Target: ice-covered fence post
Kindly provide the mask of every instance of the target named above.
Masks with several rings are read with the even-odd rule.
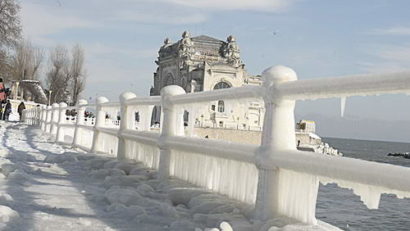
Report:
[[[26,109],[22,111],[22,118],[20,120],[25,122],[31,125],[33,124],[33,110],[31,109]]]
[[[41,122],[40,127],[42,131],[45,131],[46,130],[47,116],[47,105],[46,107],[45,105],[41,107]]]
[[[169,97],[186,93],[182,87],[174,85],[164,87],[161,91],[161,105],[163,113],[163,121],[161,121],[161,133],[159,141],[160,155],[158,174],[159,174],[159,179],[168,179],[170,172],[170,161],[171,149],[165,145],[167,137],[177,135],[183,135],[183,110],[179,110],[170,102]]]
[[[42,118],[42,111],[43,111],[41,106],[39,105],[37,105],[35,109],[36,113],[36,120],[35,125],[40,126],[40,125]]]
[[[92,145],[91,152],[96,153],[100,150],[98,150],[98,145],[100,145],[100,141],[99,143],[100,137],[100,133],[98,129],[98,128],[103,127],[103,126],[105,122],[105,111],[101,110],[103,109],[102,104],[108,102],[109,100],[105,97],[98,97],[96,100],[96,120],[94,126],[94,132]]]
[[[41,130],[44,131],[45,131],[46,127],[47,117],[47,107],[48,106],[44,105],[42,106],[41,107]]]
[[[75,127],[72,147],[78,147],[78,145],[80,142],[80,129],[82,129],[78,126],[84,124],[84,118],[86,107],[85,105],[89,102],[85,101],[87,100],[81,99],[78,102],[77,107],[77,111]]]
[[[33,110],[31,109],[26,109],[22,111],[22,118],[19,120],[23,121],[28,124],[32,125],[34,123],[32,122],[34,118],[33,117]]]
[[[19,120],[27,124],[30,124],[29,118],[30,114],[29,116],[29,111],[27,110],[23,110],[22,114],[22,118]]]
[[[66,122],[66,114],[67,104],[63,102],[59,104],[59,117],[57,129],[56,142],[63,142],[64,140],[64,132],[63,132],[65,128],[61,125],[64,125]]]
[[[295,101],[282,99],[276,90],[276,86],[285,82],[297,80],[297,75],[292,69],[282,66],[277,66],[266,69],[263,73],[263,85],[265,89],[264,99],[266,111],[265,113],[261,145],[260,149],[257,156],[257,164],[259,172],[258,188],[255,209],[255,218],[263,220],[268,219],[278,215],[290,217],[301,222],[312,224],[316,224],[315,214],[316,200],[318,189],[318,181],[316,177],[277,168],[270,168],[264,165],[266,160],[278,153],[296,149],[294,110],[295,105]]]
[[[36,125],[38,120],[37,114],[38,115],[36,106],[35,108],[30,109],[30,115],[31,125]],[[25,110],[26,112],[27,110],[26,108],[24,111],[23,109],[23,115]]]
[[[25,122],[29,121],[30,126],[35,124],[34,120],[35,122],[35,108],[30,108],[32,109],[24,109],[22,112],[22,121],[27,121]]]
[[[120,161],[126,159],[126,155],[127,151],[124,137],[122,136],[122,132],[127,129],[131,128],[130,123],[134,117],[134,115],[130,113],[126,104],[126,100],[127,101],[131,99],[136,98],[135,94],[131,92],[124,92],[119,97],[121,105],[120,108],[120,125],[118,133],[118,140],[117,157]]]
[[[52,106],[48,105],[50,106],[47,106],[46,111],[46,121],[45,132],[49,133],[51,132],[51,128],[52,114]]]
[[[59,105],[57,103],[53,103],[52,105],[51,112],[51,119],[50,134],[55,135],[57,131],[57,126],[59,114]]]

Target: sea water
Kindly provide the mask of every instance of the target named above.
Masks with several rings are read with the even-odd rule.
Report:
[[[351,190],[342,189],[333,184],[324,186],[320,184],[316,214],[317,218],[336,226],[344,230],[367,230],[371,231],[378,230],[382,231],[410,230],[410,199],[397,199],[396,196],[383,194],[380,201],[379,209],[375,210],[370,210],[361,202],[359,197],[353,194]],[[406,159],[402,157],[397,157],[387,156],[388,153],[401,152],[410,152],[410,143],[401,143],[377,141],[351,140],[347,139],[324,138],[325,142],[338,149],[347,157],[355,158],[410,167],[410,159]]]

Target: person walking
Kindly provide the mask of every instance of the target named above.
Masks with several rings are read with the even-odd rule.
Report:
[[[4,113],[3,120],[7,120],[8,122],[9,118],[9,114],[10,115],[12,111],[12,107],[10,101],[11,100],[7,100],[7,102],[4,108]]]
[[[4,103],[0,102],[0,120],[2,120],[3,116],[3,104]]]
[[[22,121],[22,116],[23,110],[27,109],[26,108],[24,103],[23,101],[19,104],[18,108],[19,120]]]

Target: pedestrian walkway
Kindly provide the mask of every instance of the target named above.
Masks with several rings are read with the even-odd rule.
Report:
[[[145,167],[140,163],[125,163],[108,156],[80,152],[54,143],[52,137],[46,136],[39,129],[18,123],[0,121],[0,230],[26,231],[31,230],[45,231],[66,230],[86,231],[101,230],[107,231],[114,230],[122,231],[133,230],[149,231],[164,230],[180,231],[189,230],[199,231],[203,230],[218,231],[283,230],[271,227],[275,220],[266,224],[250,222],[252,215],[252,207],[213,193],[201,190],[179,180],[157,181],[157,172]],[[327,225],[321,223],[321,227],[315,226],[308,230],[323,230]],[[284,230],[296,230],[299,225],[286,226]]]
[[[1,122],[0,133],[1,144],[0,155],[1,176],[0,183],[0,230],[127,230],[194,230],[222,222],[223,216],[218,218],[209,214],[212,209],[231,213],[224,216],[242,222],[246,220],[240,213],[234,202],[227,203],[222,197],[198,190],[192,190],[186,189],[179,192],[175,186],[179,183],[172,180],[166,183],[155,180],[156,172],[135,163],[121,163],[110,157],[76,152],[70,148],[49,142],[51,138],[42,135],[40,130],[22,124]],[[209,201],[213,203],[203,203]]]

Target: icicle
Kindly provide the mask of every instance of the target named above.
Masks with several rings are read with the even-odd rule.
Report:
[[[345,107],[346,103],[346,99],[348,98],[344,97],[341,97],[341,117],[344,117]]]
[[[203,154],[172,150],[171,159],[171,175],[194,184],[222,194],[228,195],[231,198],[239,200],[252,205],[256,199],[256,192],[258,175],[258,171],[255,166],[255,165],[247,163],[210,156],[203,155]]]

